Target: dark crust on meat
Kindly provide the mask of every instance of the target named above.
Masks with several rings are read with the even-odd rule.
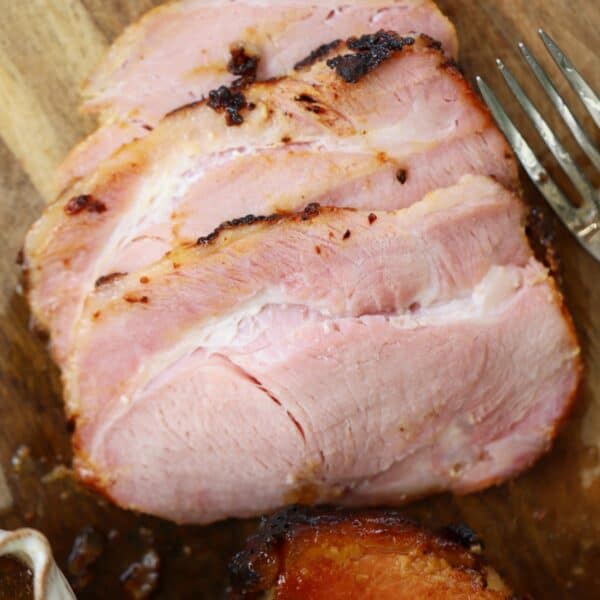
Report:
[[[555,231],[552,225],[552,221],[548,212],[536,206],[532,206],[528,212],[526,223],[526,233],[537,259],[547,266],[558,282],[561,280],[560,267],[560,261],[555,250]]]
[[[254,81],[256,77],[257,68],[258,68],[259,57],[247,53],[243,45],[240,44],[235,46],[230,49],[231,57],[226,69],[230,72],[230,73],[239,77],[250,78]]]
[[[484,547],[483,542],[479,536],[467,525],[463,523],[459,523],[455,524],[451,524],[440,531],[444,538],[454,542],[473,552],[481,551]]]
[[[425,43],[426,47],[434,49],[442,52],[442,43],[439,41],[426,34],[422,33],[418,37]]]
[[[79,214],[84,211],[91,213],[104,213],[107,209],[106,205],[101,201],[89,194],[83,194],[72,198],[65,204],[64,209],[65,214],[72,216]]]
[[[256,106],[247,103],[242,91],[256,81],[256,75],[259,62],[259,57],[248,53],[242,44],[232,46],[230,50],[231,57],[227,66],[227,70],[238,77],[228,86],[224,85],[210,91],[207,98],[203,98],[178,107],[167,113],[164,117],[169,117],[184,111],[205,105],[220,113],[225,113],[225,119],[228,126],[234,126],[243,124],[243,117],[240,112],[242,109],[253,110]]]
[[[206,236],[200,237],[196,242],[198,246],[206,246],[215,243],[222,233],[229,231],[262,223],[273,224],[277,222],[295,217],[304,221],[309,220],[319,215],[321,211],[320,205],[311,202],[302,212],[296,214],[278,213],[266,216],[256,216],[251,214],[243,217],[227,221],[219,226],[211,233]]]
[[[402,37],[392,31],[385,31],[381,30],[374,34],[369,34],[356,38],[350,38],[347,42],[347,48],[356,52],[342,55],[327,60],[327,65],[334,70],[346,83],[356,83],[365,76],[406,46],[412,46],[415,42],[414,37]]]
[[[248,107],[245,97],[238,88],[228,87],[223,85],[215,90],[210,90],[207,105],[217,112],[225,114],[226,122],[228,126],[234,126],[241,125],[244,120],[240,111]]]
[[[262,520],[258,532],[247,541],[246,547],[233,558],[229,566],[230,587],[229,598],[257,598],[274,587],[283,567],[284,551],[298,534],[308,529],[329,531],[339,525],[345,525],[356,529],[357,536],[369,535],[375,531],[392,535],[412,535],[422,543],[426,552],[443,552],[444,556],[451,556],[457,569],[469,571],[485,582],[487,578],[486,563],[481,556],[470,552],[474,539],[479,547],[482,543],[467,526],[443,531],[437,534],[421,529],[416,522],[391,509],[376,509],[362,510],[328,507],[309,508],[296,505],[282,510]]]
[[[440,59],[439,68],[449,68],[458,75],[462,73],[454,62],[446,57],[439,44],[428,36],[408,37],[402,38],[393,32],[381,32],[358,38],[351,38],[345,42],[338,40],[329,44],[324,44],[323,47],[330,46],[328,50],[323,52],[323,56],[316,56],[312,62],[304,67],[300,67],[298,70],[306,69],[330,56],[335,54],[335,50],[339,49],[339,56],[332,56],[330,60],[336,61],[343,56],[341,46],[350,50],[356,50],[356,53],[346,55],[351,57],[361,53],[372,54],[372,60],[377,56],[381,56],[388,53],[383,48],[387,43],[388,51],[390,46],[399,45],[392,41],[393,37],[404,41],[403,48],[410,46],[417,46],[427,51],[431,51],[439,55]],[[174,109],[167,114],[166,118],[201,107],[210,101],[206,98],[202,98]],[[275,84],[289,77],[277,77],[266,80],[250,82],[246,80],[242,88],[246,89],[255,85],[261,87]],[[384,43],[377,51],[376,44],[371,38],[380,34],[387,36],[388,42]],[[401,51],[392,49],[386,57],[386,59]],[[248,103],[244,110],[251,110],[251,104]],[[357,61],[361,64],[365,62],[364,57]],[[366,50],[359,51],[359,47]],[[385,61],[381,60],[377,66]],[[235,81],[232,87],[236,87]],[[230,86],[227,90],[232,91]],[[224,108],[218,111],[223,112]],[[351,71],[348,75],[352,75]]]
[[[224,85],[209,92],[207,105],[217,112],[224,112],[227,126],[240,126],[245,121],[240,111],[250,108],[241,90],[255,82],[259,59],[258,57],[247,54],[242,44],[231,48],[231,58],[227,66],[229,72],[238,76],[229,87]]]
[[[110,283],[114,281],[127,275],[127,273],[119,272],[115,272],[107,275],[102,276],[97,279],[95,283],[95,288],[97,288]]]
[[[275,214],[267,216],[257,216],[250,214],[243,217],[224,222],[208,235],[198,238],[196,243],[200,246],[205,246],[213,243],[220,237],[221,233],[242,227],[254,225],[260,223],[274,223],[278,221],[282,218],[281,215]]]
[[[323,44],[314,50],[307,56],[295,64],[293,68],[297,71],[305,69],[322,60],[327,57],[330,53],[338,48],[342,42],[341,38],[328,43]]]

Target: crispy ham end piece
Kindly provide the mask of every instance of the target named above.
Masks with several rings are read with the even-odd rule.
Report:
[[[227,596],[229,600],[248,600],[262,598],[277,600],[304,600],[360,598],[366,600],[413,600],[426,598],[443,600],[507,600],[515,598],[498,574],[481,556],[479,543],[472,531],[465,527],[450,528],[439,534],[428,532],[392,510],[350,511],[331,508],[312,509],[293,507],[264,519],[258,532],[248,540],[246,548],[234,557],[229,566],[231,584]]]

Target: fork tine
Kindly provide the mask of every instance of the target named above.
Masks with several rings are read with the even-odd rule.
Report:
[[[582,198],[584,203],[583,208],[590,210],[594,207],[600,207],[600,200],[595,189],[559,141],[546,122],[534,106],[519,84],[499,58],[497,64],[506,82],[517,100],[529,117],[537,130],[554,156],[573,183]]]
[[[538,189],[568,229],[573,232],[580,244],[593,256],[600,261],[600,224],[597,209],[590,210],[578,209],[571,205],[563,193],[550,177],[535,155],[530,147],[518,131],[506,113],[495,95],[481,77],[477,76],[476,81],[483,96],[499,127],[503,132],[527,173]]]
[[[596,169],[600,172],[600,153],[593,143],[586,134],[579,123],[554,86],[546,73],[536,59],[522,42],[519,42],[518,46],[524,59],[528,64],[555,107],[562,117],[571,132]]]
[[[595,215],[587,215],[588,218],[584,218],[579,209],[571,205],[560,189],[553,181],[532,150],[516,128],[502,107],[496,96],[482,78],[477,75],[476,80],[479,88],[492,114],[527,173],[536,186],[566,226],[573,231],[577,232],[589,222]]]
[[[581,76],[570,61],[560,49],[552,38],[541,29],[539,29],[538,33],[550,54],[579,97],[593,119],[597,127],[600,127],[600,99],[585,80]]]

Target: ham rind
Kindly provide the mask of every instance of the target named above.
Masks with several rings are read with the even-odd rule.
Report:
[[[579,374],[578,346],[558,294],[545,269],[532,258],[522,227],[523,208],[514,196],[487,178],[468,177],[450,189],[436,191],[408,209],[391,212],[314,208],[296,217],[277,216],[249,224],[231,224],[134,275],[112,279],[89,297],[78,329],[76,345],[64,373],[68,411],[76,423],[75,444],[79,474],[121,505],[178,521],[204,523],[228,517],[256,515],[298,498],[349,503],[395,502],[437,491],[461,492],[479,489],[518,473],[546,450],[573,397]]]
[[[258,214],[299,210],[310,202],[367,209],[393,210],[414,203],[430,190],[454,184],[464,173],[490,175],[511,188],[517,185],[516,167],[511,152],[488,114],[460,74],[426,38],[418,38],[357,83],[346,83],[322,61],[297,76],[254,85],[245,91],[247,101],[256,107],[243,113],[244,123],[237,127],[227,127],[224,116],[202,103],[180,110],[163,121],[149,136],[126,147],[46,210],[25,241],[31,305],[38,323],[50,331],[54,356],[60,364],[67,356],[83,300],[100,277],[136,270],[158,259],[172,247],[206,234],[223,221],[251,213]]]
[[[101,113],[102,126],[71,152],[58,173],[57,188],[62,190],[73,180],[89,173],[120,146],[137,137],[142,137],[170,110],[205,97],[210,90],[231,82],[235,77],[227,69],[231,46],[241,45],[260,58],[257,76],[262,80],[285,74],[315,49],[336,39],[369,33],[383,29],[401,32],[423,32],[440,41],[450,56],[457,56],[457,40],[454,28],[431,0],[352,0],[337,7],[325,0],[287,0],[272,2],[261,0],[187,0],[168,4],[154,9],[125,32],[112,46],[105,59],[84,85],[84,110]]]

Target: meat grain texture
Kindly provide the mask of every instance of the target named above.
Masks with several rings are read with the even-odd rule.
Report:
[[[559,292],[544,266],[535,261],[524,232],[524,206],[515,194],[517,175],[513,155],[477,97],[437,41],[411,29],[418,27],[439,36],[450,54],[455,52],[454,29],[430,2],[354,2],[342,9],[325,11],[324,3],[281,2],[264,20],[265,2],[215,3],[188,0],[157,9],[123,35],[89,84],[110,123],[145,111],[154,119],[141,138],[129,143],[69,185],[29,232],[24,250],[30,301],[36,321],[50,331],[52,353],[62,368],[68,417],[74,421],[75,465],[80,476],[121,505],[181,522],[205,523],[232,516],[253,516],[296,500],[353,504],[398,503],[436,491],[471,492],[516,475],[547,450],[574,397],[580,370],[579,349]],[[190,85],[207,101],[164,93],[198,59],[198,43],[226,69],[199,68]],[[209,40],[184,44],[200,16]],[[246,24],[241,40],[231,10]],[[258,38],[264,41],[260,54],[251,48]],[[378,31],[381,23],[405,32]],[[278,80],[253,81],[278,73]],[[346,33],[364,34],[339,42]]]

